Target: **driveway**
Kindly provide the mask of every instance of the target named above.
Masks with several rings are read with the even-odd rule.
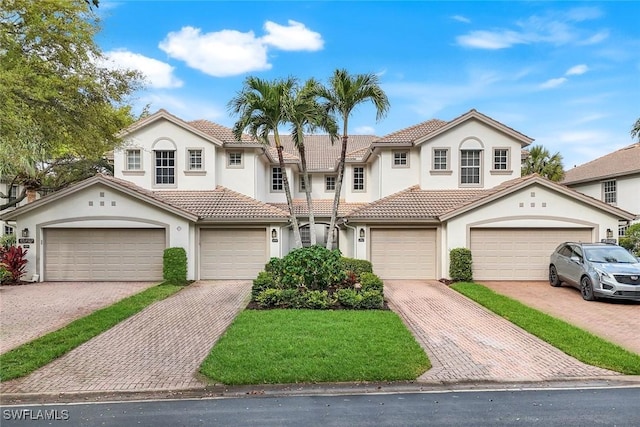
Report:
[[[141,291],[152,286],[158,282],[43,282],[19,286],[0,286],[0,354],[45,334],[63,327],[72,321]]]
[[[22,393],[142,391],[146,390],[161,391],[204,387],[206,383],[197,378],[197,369],[211,348],[233,320],[239,311],[245,307],[249,299],[251,281],[232,281],[206,282],[202,281],[195,283],[166,299],[153,304],[145,309],[28,376],[0,384],[0,393]]]
[[[503,281],[501,282],[483,282],[482,284],[498,293],[508,296],[532,307],[584,329],[594,334],[636,353],[640,354],[640,303],[628,301],[601,300],[590,302],[583,300],[579,291],[565,284],[559,288],[552,288],[547,281],[516,282]]]
[[[488,381],[521,382],[568,379],[608,378],[615,379],[618,373],[584,364],[569,356],[486,309],[437,281],[404,280],[400,281],[386,280],[385,291],[392,309],[398,313],[427,353],[432,363],[432,368],[420,377],[418,381],[445,383],[453,383],[463,381]]]

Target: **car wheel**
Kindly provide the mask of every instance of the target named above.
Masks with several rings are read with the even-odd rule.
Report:
[[[580,285],[580,289],[583,299],[587,301],[593,301],[596,299],[594,294],[593,287],[592,283],[589,277],[585,276],[581,278]]]
[[[551,286],[556,287],[560,287],[561,285],[561,281],[557,273],[556,267],[552,264],[549,268],[549,281]]]

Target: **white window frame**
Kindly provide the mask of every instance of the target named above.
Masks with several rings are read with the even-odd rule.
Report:
[[[131,148],[125,150],[125,171],[130,171],[135,172],[143,170],[143,163],[142,148]],[[130,157],[134,152],[138,152],[138,163],[139,163],[137,168],[131,168]]]
[[[362,165],[354,165],[352,168],[352,192],[366,192],[366,168]],[[356,176],[357,171],[361,171],[361,176]],[[360,172],[357,173],[360,175]]]
[[[284,175],[285,171],[284,171],[278,166],[271,166],[270,190],[271,192],[276,193],[284,192]],[[279,178],[277,175],[275,174],[279,174]]]
[[[307,247],[311,246],[311,228],[309,224],[301,226],[300,227],[300,234],[302,245],[303,247]]]
[[[204,152],[203,148],[187,148],[187,153],[186,157],[187,163],[187,171],[192,171],[197,172],[204,171],[205,167],[204,158]],[[199,167],[194,167],[198,166],[191,162],[194,159],[191,155],[196,153],[199,153]]]
[[[492,172],[496,172],[500,173],[511,172],[511,164],[510,160],[511,156],[510,149],[509,147],[495,147],[492,151]],[[504,157],[504,162],[502,157],[499,162],[497,158],[499,151],[505,151]]]
[[[602,182],[602,199],[605,203],[613,205],[617,205],[617,185],[616,180],[607,180]]]
[[[324,177],[325,185],[324,183],[325,191],[326,192],[335,192],[337,184],[337,175],[325,175]],[[333,184],[332,187],[334,188],[329,188],[329,180],[330,180],[332,179]]]
[[[450,149],[446,147],[434,147],[432,152],[432,156],[433,160],[432,159],[431,171],[434,173],[447,173],[451,172]],[[438,166],[441,164],[437,161],[443,157],[437,156],[438,152],[442,151],[445,153],[444,160],[445,161],[444,168]]]
[[[459,182],[461,187],[478,187],[482,186],[483,178],[482,172],[483,156],[483,150],[479,149],[464,149],[460,151],[460,166],[459,164],[460,175]],[[463,182],[463,170],[477,170],[478,182]],[[470,160],[477,161],[477,165],[463,165],[463,161],[468,159],[464,159],[462,157],[472,153],[477,153],[478,157]]]
[[[8,190],[8,202],[10,203],[14,201],[18,198],[18,193],[19,193],[18,189],[19,189],[18,185],[14,185],[16,184],[12,185],[11,185]]]
[[[304,193],[306,192],[304,184],[304,177],[303,173],[298,175],[299,179],[298,181],[299,183],[298,189],[300,193]],[[312,187],[312,177],[310,174],[309,179],[309,188],[311,191]]]
[[[175,188],[177,185],[177,178],[176,167],[177,163],[176,154],[176,150],[154,150],[154,174],[153,181],[155,187],[168,187]],[[172,172],[166,176],[172,178],[172,182],[157,182],[163,175],[158,175],[158,170],[165,170]],[[167,163],[173,163],[170,165],[158,165],[158,160],[167,160]],[[163,159],[158,157],[160,153],[172,154],[165,159]]]
[[[227,168],[233,169],[234,168],[243,168],[244,166],[244,156],[242,151],[228,151],[227,154],[227,160],[226,164]],[[235,164],[236,160],[233,158],[236,156],[239,156],[239,162]]]
[[[409,162],[410,157],[409,150],[392,150],[392,168],[409,168],[410,166]]]

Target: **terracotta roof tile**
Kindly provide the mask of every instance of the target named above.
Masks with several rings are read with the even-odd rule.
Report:
[[[416,140],[446,125],[448,122],[438,119],[433,119],[405,128],[382,137],[376,140],[375,143],[412,143]]]
[[[568,185],[576,183],[591,181],[637,173],[640,173],[640,142],[637,142],[614,152],[601,157],[584,164],[565,171],[565,175],[562,183]]]
[[[333,199],[320,199],[312,201],[313,205],[314,214],[316,217],[321,216],[327,217],[332,214]],[[367,203],[346,203],[341,200],[338,211],[338,215],[343,216],[353,210],[367,205]],[[294,212],[296,216],[307,216],[308,212],[306,200],[302,199],[294,199]],[[272,203],[272,205],[286,212],[290,211],[286,203]]]
[[[238,143],[240,142],[251,143],[257,142],[251,137],[243,133],[241,141],[237,141],[231,129],[204,119],[201,119],[188,122],[189,125],[215,138],[224,143]]]

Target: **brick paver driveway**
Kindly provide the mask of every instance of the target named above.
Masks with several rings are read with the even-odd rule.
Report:
[[[484,380],[489,381],[537,381],[562,379],[615,378],[617,373],[584,364],[551,346],[440,283],[414,280],[398,281],[386,280],[385,293],[393,310],[400,315],[429,356],[433,367],[418,379],[422,381],[451,382]]]
[[[547,281],[525,282],[504,282],[483,282],[483,284],[496,292],[513,298],[529,306],[566,321],[634,352],[640,354],[640,302],[601,300],[590,302],[583,300],[579,291],[564,284],[561,288],[552,288]]]
[[[78,318],[85,316],[98,309],[102,308],[154,285],[157,282],[44,282],[18,286],[0,286],[0,354],[59,328]]]
[[[249,299],[251,283],[247,281],[223,281],[217,282],[196,282],[170,297],[154,304],[70,352],[66,355],[26,377],[0,384],[1,393],[19,393],[142,391],[178,390],[206,386],[195,375],[199,366],[215,342],[226,329],[240,310],[245,307]]]

